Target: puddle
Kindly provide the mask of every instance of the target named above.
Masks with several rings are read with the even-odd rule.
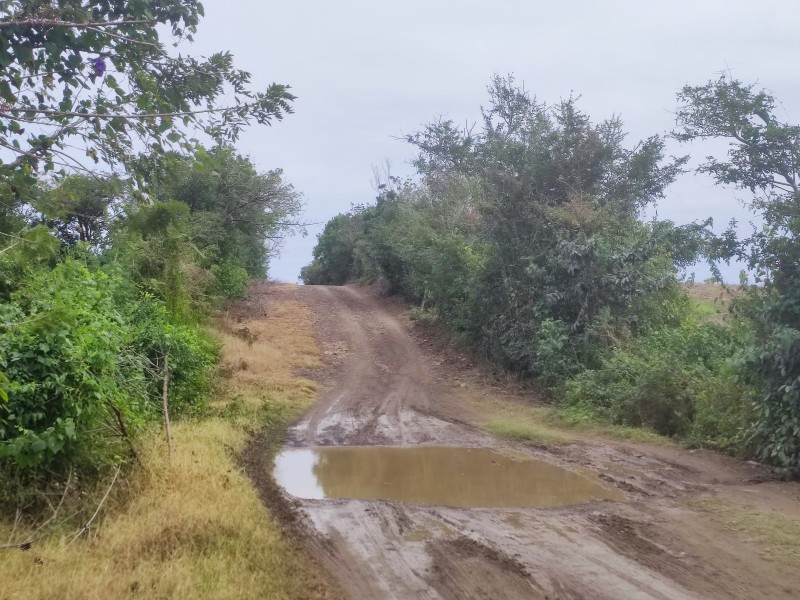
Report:
[[[485,507],[542,507],[579,504],[595,500],[624,500],[620,491],[606,489],[586,477],[543,461],[528,458],[520,460],[486,449],[451,447],[319,447],[304,449],[286,449],[276,457],[274,474],[277,481],[290,495],[306,499],[322,499],[337,498],[394,500],[411,503],[470,508]]]

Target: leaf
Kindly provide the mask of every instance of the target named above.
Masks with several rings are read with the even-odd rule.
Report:
[[[29,62],[33,60],[33,52],[32,48],[25,44],[18,45],[12,46],[15,56],[16,60],[21,63],[25,63]]]
[[[0,96],[6,101],[10,103],[14,102],[16,100],[16,96],[12,90],[7,80],[5,79],[0,79]],[[2,53],[0,53],[0,57],[2,57]]]

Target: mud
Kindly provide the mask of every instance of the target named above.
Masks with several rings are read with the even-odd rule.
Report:
[[[264,465],[258,482],[265,502],[309,534],[301,537],[305,546],[354,599],[548,598],[553,599],[717,599],[794,598],[800,596],[800,583],[791,567],[766,560],[735,533],[719,528],[688,506],[692,499],[705,496],[757,499],[760,505],[800,516],[800,488],[795,484],[774,482],[761,468],[712,453],[582,436],[571,443],[551,446],[506,442],[477,428],[461,400],[465,385],[472,392],[520,402],[519,394],[462,353],[457,361],[448,360],[425,338],[410,329],[401,307],[364,289],[284,286],[256,292],[307,303],[315,317],[315,332],[325,354],[326,367],[305,374],[323,385],[320,401],[287,435],[288,447],[445,445],[488,449],[535,458],[571,472],[589,475],[625,502],[601,501],[555,508],[462,508],[368,499],[295,500],[275,488]],[[266,305],[257,296],[249,302],[254,315]],[[257,462],[257,452],[250,450],[248,460]]]

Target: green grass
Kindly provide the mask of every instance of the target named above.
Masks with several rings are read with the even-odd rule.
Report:
[[[523,423],[504,420],[493,420],[484,424],[483,428],[501,437],[543,444],[560,443],[564,443],[565,437],[551,430],[544,428],[536,423],[528,422]]]
[[[625,440],[658,444],[667,444],[672,442],[668,438],[642,428],[613,425],[599,421],[590,414],[577,408],[559,408],[527,405],[522,403],[477,393],[473,390],[461,391],[464,404],[474,416],[472,420],[481,428],[501,437],[540,444],[551,444],[568,443],[581,434],[620,440]]]
[[[598,419],[590,413],[585,412],[578,407],[566,407],[562,408],[542,408],[542,418],[545,422],[557,427],[577,432],[617,439],[658,444],[671,443],[668,438],[645,428],[611,424]]]
[[[800,518],[794,517],[771,511],[760,511],[738,505],[728,501],[715,498],[706,498],[689,503],[691,507],[706,514],[715,522],[730,530],[738,532],[749,542],[756,544],[760,549],[760,554],[765,558],[791,566],[800,567]]]
[[[719,304],[711,300],[695,298],[691,298],[690,301],[693,312],[698,319],[702,319],[711,317],[720,313],[721,311]]]

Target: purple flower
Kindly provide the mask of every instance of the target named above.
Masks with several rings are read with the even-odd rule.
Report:
[[[105,61],[103,57],[99,56],[91,60],[93,71],[95,77],[102,77],[106,70],[106,65]]]

